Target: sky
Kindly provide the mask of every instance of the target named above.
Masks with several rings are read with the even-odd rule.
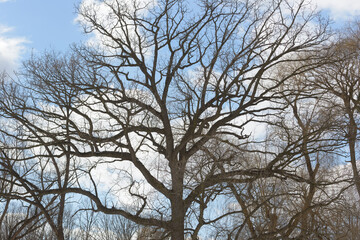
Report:
[[[21,61],[25,59],[33,52],[42,52],[46,50],[66,51],[72,43],[78,42],[82,41],[85,37],[80,26],[73,20],[76,18],[75,5],[80,1],[66,0],[0,0],[0,70],[15,70],[19,65]]]
[[[22,60],[26,59],[32,52],[42,52],[46,50],[66,51],[72,43],[76,43],[86,40],[86,36],[82,33],[82,28],[75,22],[76,16],[75,6],[82,1],[89,1],[86,0],[0,0],[0,70],[14,71],[18,68]],[[317,5],[318,9],[323,11],[330,15],[339,26],[354,16],[360,15],[360,0],[311,0],[313,5]]]

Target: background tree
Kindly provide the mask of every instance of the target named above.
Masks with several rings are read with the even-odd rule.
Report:
[[[334,60],[330,63],[314,70],[313,83],[316,89],[321,89],[329,95],[329,106],[343,115],[342,122],[338,124],[338,131],[335,133],[343,137],[344,142],[348,145],[348,149],[347,153],[352,167],[354,181],[357,191],[360,197],[360,179],[357,161],[358,161],[357,152],[357,148],[359,124],[360,96],[359,91],[360,87],[359,68],[359,23],[355,22],[352,28],[348,28],[347,34],[343,34],[333,46],[330,50]]]
[[[36,208],[36,214],[42,215],[53,232],[57,239],[65,239],[64,220],[66,195],[62,193],[50,196],[39,194],[40,191],[51,189],[56,185],[58,189],[66,188],[70,180],[74,180],[70,175],[70,163],[71,157],[68,153],[63,157],[59,155],[55,147],[47,144],[47,139],[41,133],[47,129],[59,128],[58,137],[68,139],[69,133],[69,120],[70,113],[67,106],[71,100],[71,91],[61,90],[64,85],[58,85],[63,77],[71,75],[70,62],[66,62],[59,59],[53,59],[45,56],[38,62],[34,59],[26,64],[27,71],[24,67],[24,76],[28,77],[28,87],[20,82],[11,81],[11,79],[4,79],[2,83],[2,96],[0,100],[3,106],[1,116],[4,124],[0,130],[2,137],[0,157],[2,161],[0,171],[11,176],[11,182],[6,181],[15,186],[3,197],[22,201],[29,205],[29,208]],[[46,74],[45,82],[38,82],[31,76],[36,76],[36,72],[31,72],[31,69]],[[54,111],[53,106],[55,100],[60,106],[59,111]],[[55,116],[61,121],[43,121],[44,119],[48,120]],[[41,68],[41,63],[47,63]],[[40,106],[41,102],[47,104]]]
[[[341,139],[334,137],[333,132],[338,126],[338,114],[328,110],[327,100],[318,97],[322,94],[321,90],[316,93],[307,80],[308,73],[291,78],[285,85],[286,89],[291,90],[292,94],[283,97],[283,101],[287,103],[287,107],[280,113],[271,117],[264,122],[267,127],[267,137],[250,143],[251,147],[245,148],[247,152],[245,157],[248,161],[243,160],[233,167],[238,169],[247,168],[259,168],[259,166],[270,166],[274,169],[280,169],[288,175],[273,176],[268,178],[256,178],[241,184],[228,183],[228,205],[232,209],[226,213],[233,213],[225,220],[216,224],[214,229],[216,239],[298,239],[331,238],[335,232],[327,231],[323,219],[322,208],[326,208],[329,217],[333,211],[326,206],[340,204],[340,198],[352,185],[347,182],[351,179],[347,174],[334,172],[334,166],[340,150],[343,146]],[[281,68],[280,74],[284,74],[285,69]],[[287,63],[286,67],[292,65]]]

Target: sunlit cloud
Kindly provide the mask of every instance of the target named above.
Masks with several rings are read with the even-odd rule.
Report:
[[[328,10],[330,14],[330,16],[336,20],[342,19],[341,20],[353,18],[354,17],[360,15],[360,1],[348,0],[340,0],[342,1],[336,0],[313,0],[313,1],[317,6],[319,10]]]
[[[21,55],[24,51],[25,49],[25,44],[28,42],[26,38],[22,37],[8,37],[7,34],[14,29],[8,26],[0,25],[0,72],[4,71],[11,72],[15,70],[19,64]]]

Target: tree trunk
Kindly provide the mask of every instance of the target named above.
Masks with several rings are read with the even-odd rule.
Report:
[[[349,138],[349,145],[350,157],[350,161],[352,166],[354,182],[359,196],[360,198],[360,177],[358,171],[356,160],[356,150],[355,148],[356,142],[357,128],[356,123],[353,118],[353,116],[351,116],[350,120],[348,136]]]
[[[179,162],[177,165],[172,168],[172,178],[173,196],[171,200],[172,216],[172,220],[171,239],[174,240],[184,240],[184,221],[185,215],[184,211],[183,188],[183,180],[184,172],[183,168]]]
[[[172,220],[171,239],[174,240],[184,240],[184,219],[185,215],[183,209],[183,200],[178,198],[173,200],[172,203]]]

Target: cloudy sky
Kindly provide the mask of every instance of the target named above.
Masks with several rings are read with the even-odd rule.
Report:
[[[74,19],[76,18],[75,7],[80,1],[66,0],[0,0],[0,71],[5,69],[11,71],[15,70],[19,63],[33,52],[41,52],[47,49],[51,49],[59,51],[66,50],[71,43],[78,42],[85,39],[80,26],[75,23]],[[340,23],[360,14],[360,1],[356,0],[312,0],[317,5],[319,9],[325,10],[334,20]]]
[[[74,21],[76,16],[75,11],[75,4],[79,1],[67,0],[0,0],[0,71],[6,69],[14,70],[18,64],[32,52],[41,52],[47,49],[52,49],[61,51],[66,49],[71,43],[80,41],[84,36],[79,26]]]

